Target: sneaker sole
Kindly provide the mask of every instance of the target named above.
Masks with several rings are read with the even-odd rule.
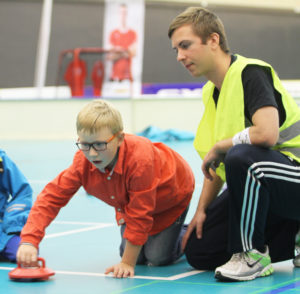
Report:
[[[298,256],[298,258],[293,260],[293,263],[295,267],[300,267],[300,259]]]
[[[221,275],[223,274],[219,271],[218,270],[215,274],[215,278],[221,281],[249,281],[254,279],[258,277],[263,277],[270,276],[274,271],[273,266],[270,264],[269,266],[265,267],[263,271],[262,272],[258,272],[250,276],[243,276],[243,277],[227,275]]]

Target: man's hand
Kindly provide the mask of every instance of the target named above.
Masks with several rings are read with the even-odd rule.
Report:
[[[202,171],[204,175],[207,179],[212,180],[213,178],[212,174],[210,173],[210,169],[212,169],[215,171],[216,169],[224,159],[225,155],[226,154],[218,152],[217,148],[214,146],[206,155],[204,159],[203,160],[202,167]]]
[[[134,275],[134,266],[132,266],[128,264],[120,262],[119,264],[113,266],[106,269],[105,274],[108,274],[112,272],[114,277],[117,278],[122,278],[133,277]]]
[[[203,160],[202,166],[202,170],[205,177],[206,178],[211,181],[213,180],[213,176],[210,171],[210,169],[216,170],[216,169],[220,164],[220,163],[224,161],[225,156],[228,150],[233,146],[231,137],[230,139],[226,139],[218,142],[212,147],[206,155]]]
[[[189,225],[185,234],[183,237],[182,242],[182,250],[184,251],[188,240],[192,232],[196,229],[196,235],[198,239],[201,239],[202,237],[203,225],[205,221],[206,217],[206,215],[204,211],[200,211],[202,212],[196,212],[196,213],[193,218]]]

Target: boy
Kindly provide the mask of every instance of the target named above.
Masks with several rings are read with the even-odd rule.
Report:
[[[27,219],[32,203],[32,190],[27,180],[16,165],[7,155],[3,150],[0,150],[0,259],[15,262],[16,260],[16,254],[20,240],[19,235]]]
[[[120,113],[112,105],[102,100],[96,100],[86,105],[78,114],[77,121],[78,146],[79,150],[75,155],[72,165],[57,176],[52,182],[47,185],[38,197],[34,205],[21,235],[21,243],[17,256],[19,262],[25,266],[33,266],[37,260],[38,246],[44,235],[45,229],[57,215],[61,207],[65,205],[82,185],[87,193],[94,196],[115,207],[118,224],[121,225],[122,241],[120,251],[122,258],[121,262],[108,268],[106,274],[113,272],[114,276],[120,278],[134,276],[134,268],[136,263],[141,264],[163,265],[172,263],[182,255],[180,238],[180,234],[194,188],[194,177],[191,169],[181,156],[162,143],[153,143],[145,138],[123,133],[123,125]]]

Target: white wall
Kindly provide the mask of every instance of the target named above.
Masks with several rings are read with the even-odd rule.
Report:
[[[72,139],[76,139],[76,132],[75,123],[77,114],[84,105],[90,101],[87,99],[70,99],[66,100],[29,100],[11,101],[7,100],[0,101],[0,145],[2,140],[20,140],[49,139],[53,140]],[[202,114],[203,109],[201,99],[189,98],[159,99],[155,98],[151,99],[143,99],[107,99],[118,108],[122,115],[126,132],[135,133],[142,130],[150,125],[154,125],[163,129],[174,128],[182,130],[191,131],[195,133]]]
[[[1,146],[1,140],[21,140],[48,139],[53,140],[76,139],[76,129],[75,124],[77,115],[83,106],[91,100],[87,99],[67,99],[65,100],[0,100],[0,148]],[[203,106],[201,98],[142,98],[138,99],[106,99],[119,109],[123,118],[125,132],[134,133],[141,131],[151,125],[164,129],[174,128],[185,131],[189,131],[196,133],[197,127],[203,113]],[[300,96],[298,95],[295,99],[300,107]]]

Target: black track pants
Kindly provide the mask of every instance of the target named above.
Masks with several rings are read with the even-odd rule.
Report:
[[[198,241],[194,231],[189,240],[185,252],[189,263],[197,269],[213,269],[229,260],[233,253],[245,251],[255,248],[260,248],[266,244],[269,246],[272,262],[290,259],[294,257],[295,236],[297,232],[300,218],[300,165],[278,152],[256,146],[241,144],[230,149],[225,158],[227,189],[206,209],[207,217],[203,229],[203,238]]]

